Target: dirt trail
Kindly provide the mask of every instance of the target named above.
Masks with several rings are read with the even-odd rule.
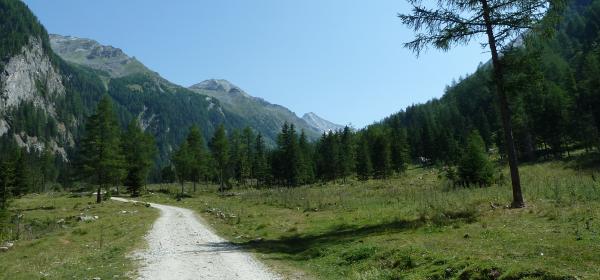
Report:
[[[190,210],[182,208],[158,204],[151,204],[151,206],[160,210],[160,215],[146,236],[148,248],[136,253],[135,257],[140,259],[143,265],[138,272],[141,279],[181,280],[186,279],[246,279],[261,280],[282,279],[270,271],[263,265],[251,256],[215,234],[211,230],[205,223]],[[114,200],[124,202],[131,202],[131,200],[120,198],[111,198]]]

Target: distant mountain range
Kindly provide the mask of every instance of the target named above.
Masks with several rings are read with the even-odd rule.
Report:
[[[247,121],[249,126],[264,128],[274,132],[279,130],[284,122],[292,123],[300,130],[304,130],[310,138],[315,139],[320,133],[344,127],[332,123],[319,117],[313,113],[306,114],[307,118],[299,118],[296,114],[285,107],[267,102],[263,99],[251,96],[242,89],[226,80],[220,79],[210,79],[191,86],[189,89],[200,94],[212,97],[218,100],[225,109],[241,116]],[[117,47],[101,45],[95,40],[51,34],[50,41],[52,48],[59,56],[67,61],[106,72],[113,78],[118,78],[136,74],[143,74],[152,76],[166,84],[172,84],[149,69],[134,57],[130,57]],[[273,140],[273,133],[266,133]]]

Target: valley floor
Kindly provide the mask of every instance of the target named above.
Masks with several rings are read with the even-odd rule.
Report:
[[[210,269],[223,265],[237,271],[243,266],[235,263],[236,259],[252,259],[238,250],[249,251],[287,279],[597,279],[600,274],[600,195],[599,172],[595,165],[587,166],[574,161],[541,163],[521,166],[527,208],[521,209],[508,209],[511,191],[507,182],[489,188],[453,189],[444,182],[437,169],[412,168],[405,176],[383,181],[350,181],[292,188],[262,189],[236,189],[224,195],[217,194],[215,186],[202,186],[190,197],[177,202],[173,197],[180,187],[176,185],[153,185],[148,187],[150,193],[139,199],[194,210],[222,236],[234,243],[235,247],[214,235],[196,219],[191,211],[166,206],[163,218],[157,219],[159,212],[143,203],[128,203],[109,201],[97,205],[91,197],[74,197],[64,194],[29,195],[12,201],[11,214],[20,213],[20,239],[8,252],[0,252],[0,279],[127,279],[150,275],[150,270],[160,271],[169,265],[160,261],[166,255],[194,259],[191,270],[199,274],[211,273]],[[200,240],[206,244],[169,243],[178,236]],[[170,237],[165,241],[159,238],[153,243],[151,236],[157,229]],[[202,267],[202,253],[223,261],[209,261]],[[135,256],[131,259],[133,252],[147,252],[146,256]],[[149,243],[145,250],[144,236],[147,232]],[[162,246],[164,250],[152,251],[156,246]],[[228,249],[235,248],[234,255]]]
[[[511,192],[508,182],[488,188],[454,189],[446,185],[436,169],[413,168],[403,177],[385,181],[349,182],[291,188],[269,189],[235,189],[225,195],[218,195],[214,186],[204,187],[190,198],[177,202],[168,193],[177,193],[178,185],[157,185],[149,187],[154,193],[143,198],[149,201],[166,203],[195,210],[208,220],[218,233],[255,254],[290,279],[314,278],[319,279],[596,279],[600,273],[600,186],[598,170],[572,162],[550,162],[523,166],[521,170],[527,207],[523,209],[508,209]]]

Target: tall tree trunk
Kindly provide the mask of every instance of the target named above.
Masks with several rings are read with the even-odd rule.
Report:
[[[101,203],[101,188],[102,190],[101,186],[98,186],[96,199],[96,203]]]
[[[496,45],[496,41],[490,16],[490,9],[487,0],[480,0],[483,10],[483,17],[486,24],[486,30],[489,46],[492,56],[493,70],[496,89],[498,96],[502,122],[505,138],[505,142],[511,176],[513,197],[513,201],[511,205],[514,208],[520,208],[525,206],[522,194],[515,145],[514,143],[512,127],[508,102],[504,86],[504,82],[503,71]]]

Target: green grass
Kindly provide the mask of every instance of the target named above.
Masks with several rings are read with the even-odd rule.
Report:
[[[237,189],[225,196],[216,195],[215,187],[205,187],[191,198],[177,202],[169,195],[156,192],[143,198],[152,201],[166,203],[194,209],[209,221],[221,235],[255,253],[268,264],[292,278],[343,279],[574,279],[596,279],[600,273],[600,184],[595,178],[600,178],[593,168],[577,169],[575,162],[548,162],[521,167],[526,209],[506,209],[511,201],[511,191],[508,183],[487,188],[453,189],[445,184],[435,169],[412,169],[403,177],[385,181],[349,182],[345,184],[330,184],[278,189]],[[177,185],[152,186],[152,189],[176,192]]]
[[[0,254],[0,279],[90,279],[97,277],[104,279],[129,279],[134,276],[136,264],[126,256],[136,248],[143,246],[143,236],[158,215],[157,211],[142,205],[109,201],[98,204],[94,203],[96,197],[71,198],[64,194],[48,194],[46,195],[30,195],[13,201],[10,211],[12,214],[21,213],[20,236],[11,250]],[[90,222],[81,222],[76,219],[82,214],[92,216],[98,216],[97,220]],[[12,224],[9,229],[13,231],[10,235],[14,238],[16,234],[16,229]]]

